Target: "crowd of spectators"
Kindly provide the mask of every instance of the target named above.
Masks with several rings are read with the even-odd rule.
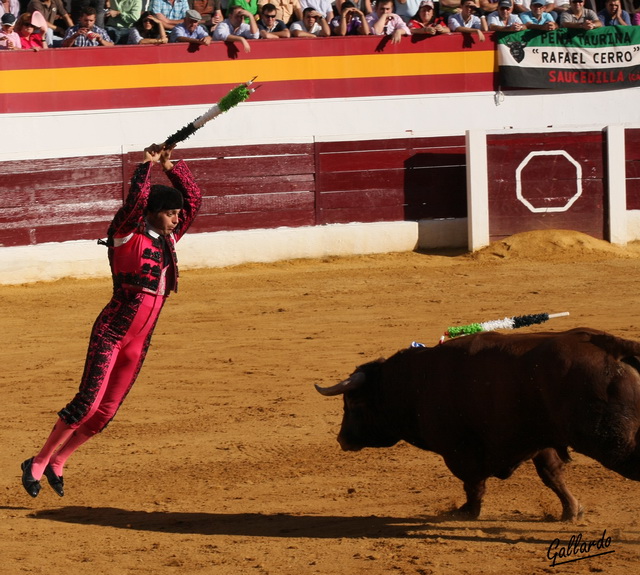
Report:
[[[360,35],[386,36],[394,44],[406,36],[460,33],[476,36],[479,41],[484,41],[484,31],[513,32],[528,29],[544,31],[565,27],[589,30],[602,26],[623,26],[640,25],[640,0],[333,0],[191,0],[0,0],[0,50],[30,49],[35,50],[58,47],[112,46],[118,44],[158,44],[182,42],[206,46],[216,41],[238,43],[246,53],[251,51],[251,40]]]

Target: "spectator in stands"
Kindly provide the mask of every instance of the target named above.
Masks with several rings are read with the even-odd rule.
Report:
[[[147,11],[142,13],[140,17],[129,31],[128,44],[166,44],[168,40],[163,24],[153,15]]]
[[[440,34],[448,34],[450,31],[443,17],[435,15],[435,12],[433,0],[422,0],[417,13],[413,16],[408,25],[411,31],[412,35],[428,35],[432,36]]]
[[[513,14],[518,15],[530,11],[531,0],[513,0]]]
[[[561,14],[559,20],[559,27],[590,30],[602,26],[597,14],[592,10],[584,8],[584,0],[571,0],[569,9]]]
[[[17,19],[20,13],[20,4],[19,0],[0,0],[0,17],[6,14],[12,14]]]
[[[399,43],[403,36],[410,36],[411,32],[406,23],[397,14],[393,13],[394,5],[393,0],[377,0],[374,12],[366,16],[372,35],[382,35],[390,37],[392,43]]]
[[[224,19],[221,6],[221,0],[188,0],[189,8],[194,10],[200,13],[203,19],[202,25],[208,30],[212,29]]]
[[[238,42],[242,44],[245,52],[249,53],[251,49],[247,39],[259,39],[259,31],[254,16],[249,12],[239,6],[234,6],[228,10],[227,18],[217,26],[213,32],[213,39],[233,43]],[[249,23],[245,22],[246,17]]]
[[[439,5],[439,15],[443,16],[448,19],[450,15],[460,12],[461,0],[440,0]]]
[[[238,6],[242,8],[252,14],[255,18],[258,13],[258,0],[228,0],[227,7],[227,15],[233,6]]]
[[[524,29],[521,19],[516,15],[512,13],[513,7],[512,0],[499,0],[498,5],[498,10],[490,14],[489,15],[487,21],[488,27],[490,31],[515,32]]]
[[[83,47],[106,46],[114,46],[106,30],[96,26],[96,10],[92,7],[85,7],[82,12],[79,19],[78,24],[68,29],[62,43],[62,47]]]
[[[628,12],[622,9],[620,0],[606,0],[605,8],[598,13],[598,17],[603,26],[631,26],[631,21],[630,16]]]
[[[106,14],[106,29],[115,44],[126,44],[128,40],[129,30],[140,17],[142,5],[142,0],[110,0],[110,7]]]
[[[484,42],[485,40],[484,32],[488,30],[486,19],[475,14],[478,10],[478,7],[474,0],[462,0],[462,3],[460,12],[449,17],[448,24],[451,32],[461,32],[470,36],[474,34],[477,35],[479,41]]]
[[[294,22],[302,19],[302,9],[298,0],[259,0],[259,5],[263,6],[268,3],[273,4],[276,8],[276,18],[283,21],[288,26]]]
[[[85,8],[90,7],[94,8],[96,12],[96,26],[103,29],[105,25],[105,6],[106,0],[63,0],[65,3],[65,7],[70,14],[73,22],[78,22],[82,13]]]
[[[479,10],[479,15],[483,14],[486,16],[495,11],[498,10],[498,4],[499,0],[491,1],[493,0],[478,0]],[[514,13],[515,11],[515,2],[514,4]]]
[[[37,51],[48,48],[43,34],[47,31],[36,27],[31,21],[32,13],[26,12],[19,16],[15,24],[15,31],[20,38],[21,45],[22,49]]]
[[[265,39],[269,39],[290,38],[290,32],[285,23],[276,17],[277,12],[274,4],[268,3],[261,6],[260,11],[260,18],[257,23],[259,31],[260,38]]]
[[[3,14],[1,18],[2,26],[0,30],[0,50],[18,50],[22,48],[20,36],[15,31],[15,26],[16,18],[12,13],[8,12]]]
[[[532,0],[531,5],[531,10],[520,15],[520,18],[525,28],[542,31],[556,30],[558,27],[552,15],[547,11],[545,11],[547,0]]]
[[[185,14],[189,7],[188,0],[150,0],[149,9],[162,24],[165,30],[170,31],[177,25],[183,23]]]
[[[203,20],[200,14],[194,10],[188,10],[185,14],[184,22],[175,26],[170,35],[170,43],[183,42],[198,45],[209,45],[211,42],[211,38],[204,27],[200,24]]]
[[[400,16],[407,24],[418,11],[422,0],[395,0],[394,11],[393,12]]]
[[[333,35],[337,36],[358,35],[370,35],[370,29],[363,12],[355,6],[351,0],[345,0],[341,5],[340,14],[331,21],[330,26]]]
[[[569,0],[547,0],[543,11],[549,13],[554,21],[556,21],[559,14],[569,8]],[[514,0],[514,8],[513,13],[520,16],[522,14],[531,10],[532,0]],[[556,8],[559,4],[560,8]]]
[[[47,22],[48,27],[45,34],[46,41],[49,46],[60,45],[67,29],[73,26],[73,22],[62,1],[63,0],[31,0],[27,6],[27,11],[32,13],[36,11],[40,12],[44,17]]]
[[[291,35],[295,38],[302,37],[302,38],[325,37],[330,36],[331,32],[328,24],[324,15],[313,8],[308,7],[303,10],[303,15],[302,20],[294,23],[290,27]]]
[[[303,13],[306,8],[312,8],[324,16],[326,22],[330,22],[334,18],[334,14],[332,6],[331,0],[299,0]]]
[[[373,11],[372,6],[372,0],[335,0],[334,4],[336,9],[336,13],[340,14],[342,10],[342,4],[346,1],[353,1],[355,7],[359,9],[365,16]]]

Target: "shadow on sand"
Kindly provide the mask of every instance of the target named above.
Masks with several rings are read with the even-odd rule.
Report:
[[[449,514],[408,518],[381,516],[332,516],[248,513],[203,513],[129,510],[110,507],[66,507],[58,509],[37,511],[31,517],[43,520],[135,530],[183,534],[222,535],[279,538],[415,538],[424,540],[435,539],[496,543],[514,543],[547,544],[552,539],[576,527],[561,523],[552,523],[519,519],[522,527],[514,526],[508,522],[484,521],[466,522],[457,524]]]

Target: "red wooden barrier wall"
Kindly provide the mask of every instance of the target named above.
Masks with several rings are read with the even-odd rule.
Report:
[[[0,246],[11,246],[96,238],[103,236],[114,213],[122,205],[122,191],[123,171],[122,158],[118,155],[96,157],[50,159],[13,162],[0,162]]]
[[[640,129],[625,129],[626,175],[626,187],[627,209],[640,209]]]
[[[192,229],[197,232],[314,225],[314,197],[315,193],[313,144],[282,144],[266,146],[211,147],[181,150],[175,155],[187,162],[203,192],[203,207]],[[132,174],[135,163],[139,162],[140,153],[126,157],[127,172]],[[153,182],[160,183],[164,177],[159,169]]]
[[[466,162],[464,136],[433,138],[415,138],[351,142],[324,142],[316,145],[318,224],[358,221],[363,222],[414,220],[433,218],[453,218],[466,216]]]
[[[204,193],[203,209],[193,227],[194,232],[304,226],[334,223],[388,221],[464,217],[466,213],[466,193],[464,137],[420,138],[379,141],[265,145],[184,149],[176,152],[176,157],[186,159]],[[135,165],[143,154],[137,152],[126,155],[11,162],[0,162],[0,246],[13,246],[104,237],[110,219],[121,204]],[[160,169],[153,171],[153,183],[167,183]]]
[[[541,229],[569,229],[583,232],[600,239],[605,237],[604,199],[605,195],[605,136],[602,131],[540,134],[493,135],[487,136],[489,183],[489,231],[491,242],[519,232]],[[521,200],[517,196],[517,170],[520,165]],[[565,211],[534,211],[538,209],[557,209]],[[525,164],[525,160],[531,152],[539,154],[531,157]],[[578,198],[565,210],[576,194]],[[575,164],[580,165],[580,176]],[[541,155],[546,152],[556,152],[549,155]]]

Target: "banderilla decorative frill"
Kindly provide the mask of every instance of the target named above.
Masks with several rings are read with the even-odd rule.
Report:
[[[477,333],[502,329],[515,329],[545,322],[550,319],[569,316],[569,312],[561,312],[552,314],[544,313],[532,314],[477,323],[460,326],[449,327],[441,337],[438,343],[442,344],[446,338],[455,338],[461,336]],[[412,342],[411,347],[425,347],[424,343]]]
[[[452,338],[481,332],[492,331],[500,329],[515,329],[543,323],[554,318],[569,316],[569,312],[561,312],[550,314],[546,313],[532,314],[488,321],[480,323],[476,323],[460,326],[449,327],[445,332],[441,338],[441,343],[447,337]]]
[[[168,137],[164,144],[168,148],[175,146],[176,144],[185,140],[208,122],[223,113],[243,102],[247,100],[250,96],[259,86],[253,88],[249,88],[256,78],[255,76],[253,79],[234,88],[225,95],[219,102],[215,104],[206,112],[195,120]]]

